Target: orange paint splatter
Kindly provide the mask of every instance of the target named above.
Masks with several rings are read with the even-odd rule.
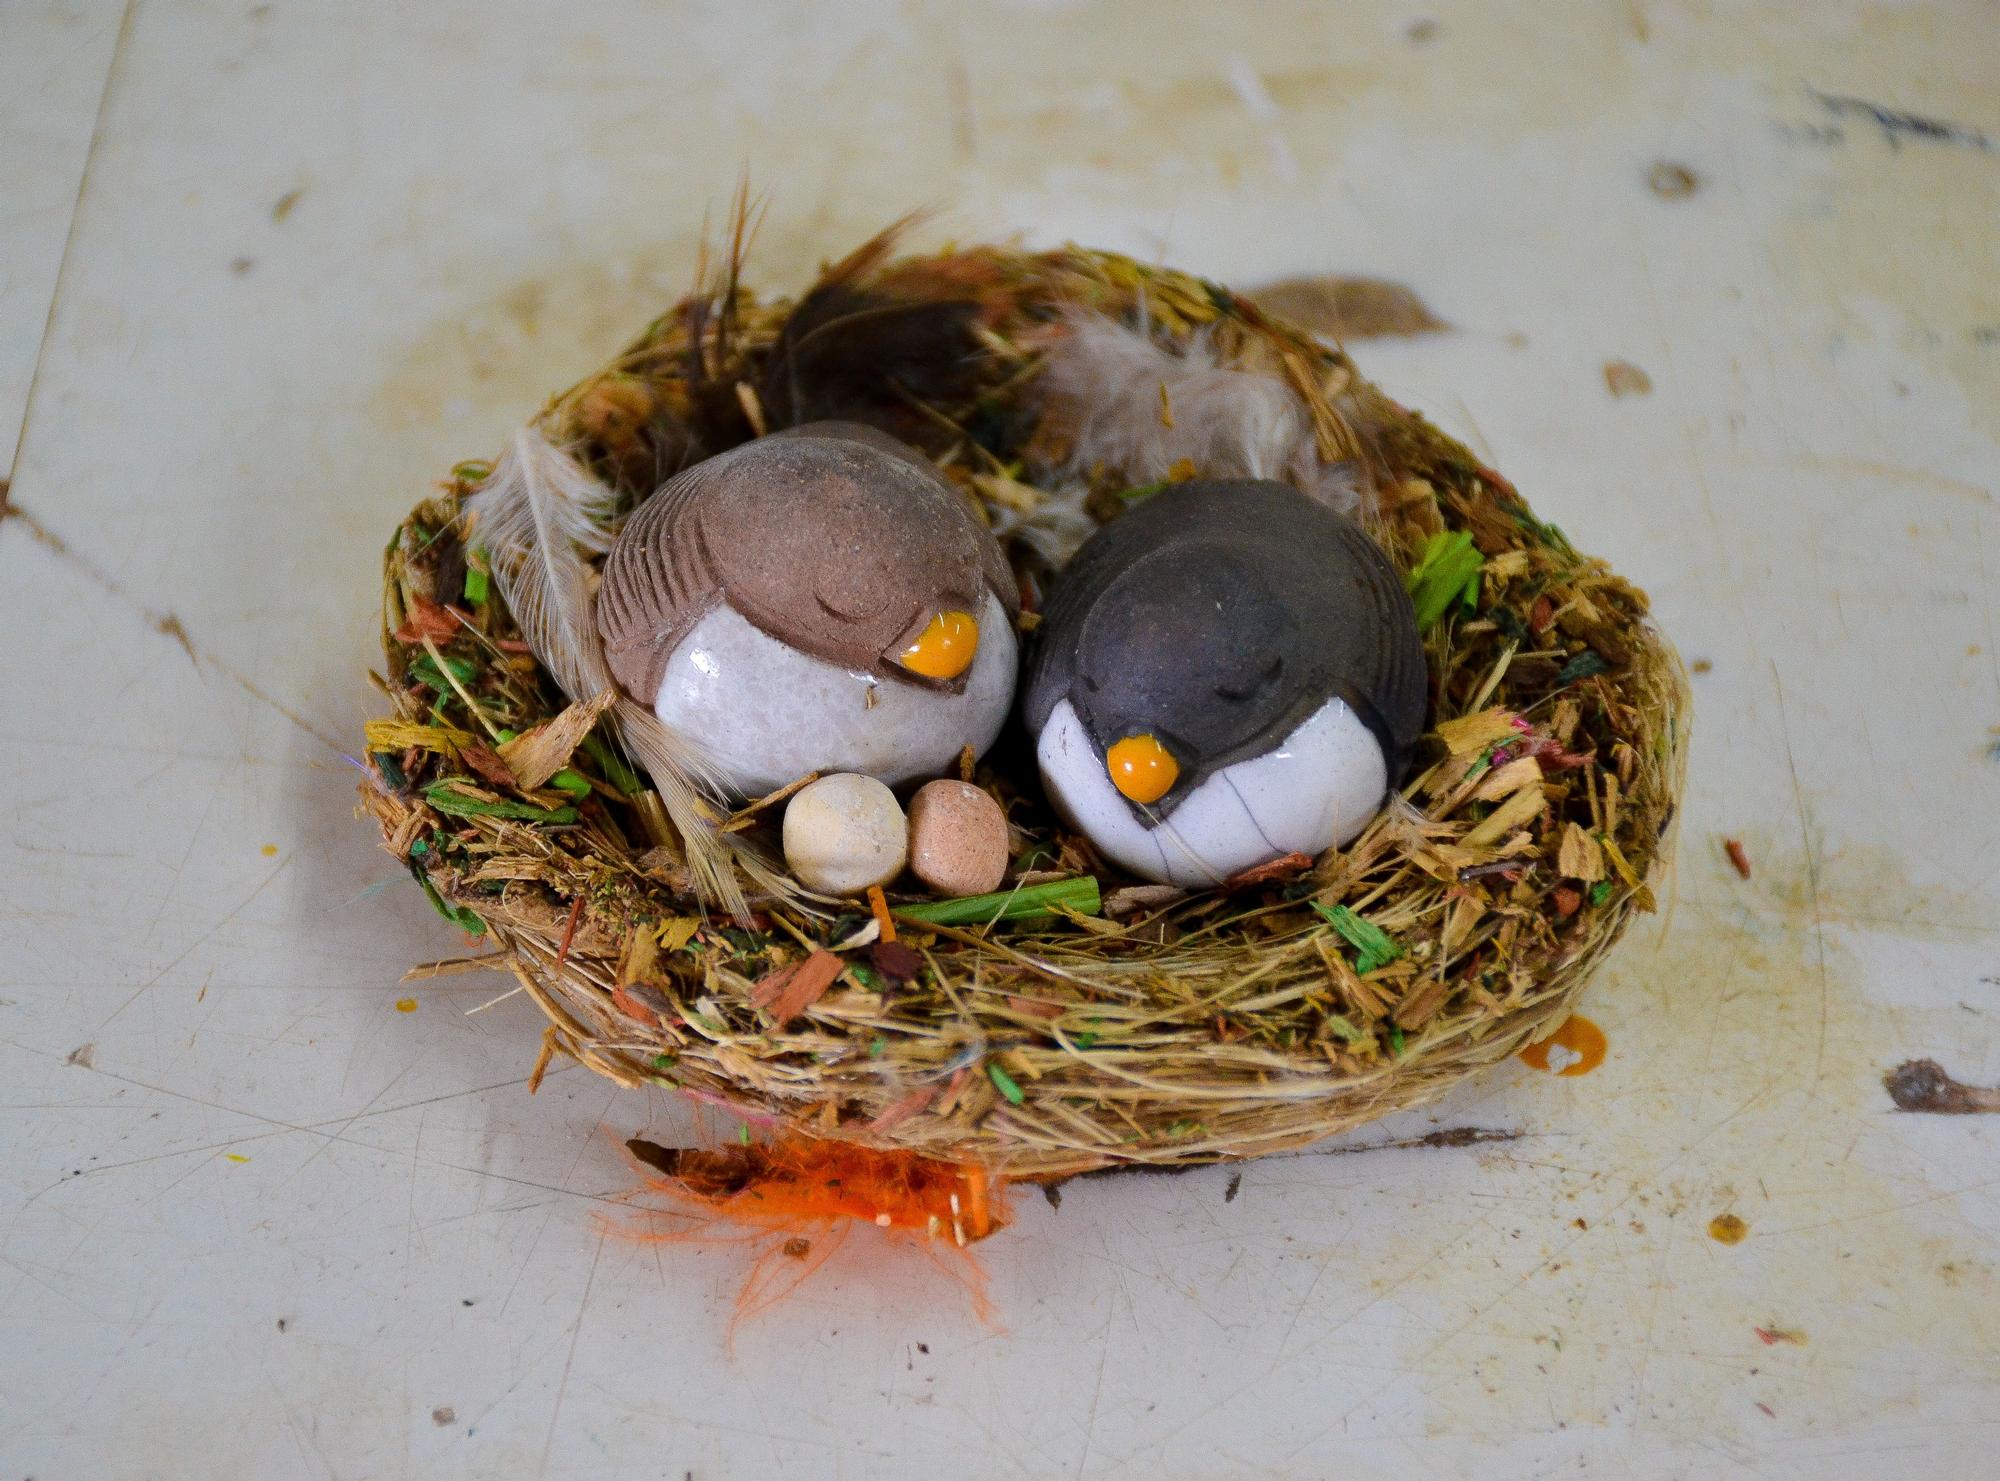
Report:
[[[263,846],[261,850],[262,855],[267,858],[277,857],[279,850],[279,846],[274,843],[270,843]]]
[[[1749,1232],[1749,1225],[1735,1213],[1724,1213],[1713,1218],[1708,1225],[1709,1236],[1717,1242],[1727,1245],[1740,1244]]]
[[[1549,1037],[1522,1050],[1518,1057],[1531,1068],[1562,1076],[1577,1076],[1589,1073],[1603,1063],[1608,1049],[1606,1036],[1593,1022],[1579,1015],[1572,1015]]]
[[[417,1010],[418,1004],[416,999],[407,997],[397,1001],[395,1005],[397,1011],[403,1013],[413,1013]]]
[[[1797,1330],[1781,1328],[1774,1326],[1768,1328],[1759,1326],[1753,1327],[1753,1331],[1762,1344],[1772,1346],[1780,1343],[1797,1346],[1805,1346],[1807,1342],[1806,1334]]]

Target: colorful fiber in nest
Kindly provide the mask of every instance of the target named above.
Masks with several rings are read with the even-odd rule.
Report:
[[[903,1151],[885,1151],[824,1139],[788,1136],[711,1149],[671,1149],[634,1137],[625,1147],[646,1171],[646,1188],[669,1201],[642,1227],[613,1223],[613,1232],[645,1242],[684,1243],[713,1241],[718,1223],[739,1226],[752,1242],[765,1242],[740,1294],[730,1326],[731,1341],[739,1323],[791,1295],[837,1251],[858,1224],[915,1247],[967,1289],[979,1318],[991,1321],[983,1269],[968,1247],[1008,1224],[1007,1180],[976,1165],[953,1164]],[[661,1227],[693,1216],[693,1226]]]

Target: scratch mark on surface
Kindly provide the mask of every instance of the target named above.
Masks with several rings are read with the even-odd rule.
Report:
[[[1084,1474],[1093,1445],[1102,1394],[1103,1381],[1109,1355],[1111,1315],[1107,1312],[1105,1322],[1099,1333],[1099,1357],[1083,1442],[1078,1454],[1074,1475],[1080,1479]]]
[[[135,613],[155,632],[177,643],[200,672],[204,665],[221,673],[256,700],[270,708],[338,755],[344,754],[344,746],[228,662],[198,648],[177,615],[153,609],[128,592],[110,573],[79,551],[29,511],[10,501],[0,505],[0,522],[18,520],[40,544]]]
[[[4,484],[0,484],[0,523],[13,512],[8,500],[9,487],[18,473],[37,401],[50,335],[58,308],[63,300],[78,223],[100,146],[105,137],[107,106],[126,51],[133,18],[133,0],[126,0],[120,15],[119,25],[94,115],[92,131],[70,210],[56,277],[22,407],[20,430],[12,463]]]
[[[100,1034],[147,992],[161,981],[200,947],[229,925],[260,896],[269,885],[290,866],[291,858],[283,860],[242,900],[186,947],[171,961],[140,986],[97,1026]]]
[[[607,1232],[600,1227],[595,1249],[576,1315],[571,1324],[569,1346],[553,1404],[538,1473],[539,1477],[546,1477],[549,1470],[557,1428],[574,1362],[582,1325],[607,1237]]]
[[[1824,1062],[1829,1030],[1830,996],[1825,940],[1825,922],[1821,903],[1818,854],[1811,833],[1810,815],[1805,801],[1790,731],[1788,714],[1781,676],[1774,661],[1771,668],[1792,789],[1795,811],[1799,821],[1801,843],[1814,928],[1816,974],[1820,990],[1820,1019],[1815,1051],[1813,1079],[1810,1094],[1817,1094]]]
[[[1994,149],[1993,139],[1976,127],[1896,109],[1850,95],[1828,94],[1809,87],[1810,95],[1826,110],[1837,117],[1858,116],[1874,122],[1881,130],[1891,150],[1900,150],[1905,137],[1990,152]]]
[[[1730,461],[1749,464],[1779,462],[1784,466],[1843,477],[1853,477],[1914,486],[1988,505],[2000,503],[1994,492],[1980,484],[1921,468],[1913,468],[1890,462],[1855,457],[1794,453],[1780,459],[1768,459],[1736,454]]]

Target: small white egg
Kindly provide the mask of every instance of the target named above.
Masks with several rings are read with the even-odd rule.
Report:
[[[871,777],[848,772],[824,777],[803,788],[788,801],[782,825],[782,846],[788,868],[808,888],[832,895],[854,895],[893,879],[903,869],[907,855],[907,823],[903,811],[888,786]]]

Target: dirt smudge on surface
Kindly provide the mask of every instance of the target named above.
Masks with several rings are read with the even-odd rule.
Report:
[[[1956,1080],[1935,1060],[1924,1058],[1904,1062],[1883,1076],[1883,1084],[1898,1110],[1903,1112],[1958,1115],[2000,1112],[2000,1089],[1972,1086]]]
[[[1602,375],[1607,389],[1614,398],[1649,395],[1653,389],[1653,384],[1647,372],[1633,363],[1621,359],[1606,362],[1602,368]]]
[[[1981,152],[1993,152],[1994,139],[1976,127],[1890,107],[1863,98],[1825,93],[1814,89],[1811,94],[1825,111],[1837,118],[1858,118],[1872,123],[1881,130],[1883,139],[1893,149],[1900,149],[1906,141],[1921,141],[1969,148]]]
[[[1393,281],[1359,276],[1309,276],[1282,280],[1251,291],[1248,296],[1263,310],[1328,338],[1343,341],[1380,337],[1406,337],[1448,330],[1451,326],[1433,313],[1413,290]]]
[[[1699,187],[1699,178],[1693,170],[1681,164],[1669,161],[1660,161],[1652,167],[1647,176],[1647,184],[1652,193],[1664,199],[1681,199],[1694,194]]]
[[[1794,1425],[1857,1424],[1923,1404],[1973,1405],[1990,1362],[1993,1320],[1979,1303],[2000,1300],[1976,1201],[1961,1197],[1962,1172],[1917,1154],[1881,1102],[1882,1043],[1921,1043],[1959,1010],[1912,1006],[1870,978],[1894,923],[1935,899],[1866,848],[1817,845],[1813,856],[1760,837],[1756,884],[1740,880],[1724,858],[1689,853],[1666,922],[1639,922],[1615,951],[1582,1003],[1619,1045],[1618,1073],[1573,1081],[1522,1071],[1500,1089],[1473,1090],[1483,1111],[1524,1125],[1532,1151],[1502,1154],[1482,1164],[1466,1267],[1398,1297],[1410,1320],[1452,1333],[1449,1344],[1416,1342],[1399,1350],[1401,1362],[1442,1365],[1426,1394],[1428,1415],[1455,1434],[1518,1421],[1515,1396],[1482,1383],[1479,1364],[1535,1343],[1553,1424],[1611,1423],[1637,1405],[1661,1444],[1736,1444],[1766,1420],[1750,1401],[1764,1401]],[[1865,859],[1869,914],[1886,920],[1863,932],[1818,928],[1859,899]],[[1856,1304],[1852,1284],[1861,1269],[1896,1301]],[[1341,1254],[1359,1270],[1393,1257],[1348,1245]],[[1645,1375],[1638,1391],[1606,1378],[1608,1362]],[[1755,1262],[1724,1254],[1738,1220]],[[1515,1261],[1488,1280],[1471,1266],[1477,1255]],[[1806,879],[1819,871],[1821,916],[1816,920]],[[1810,1361],[1791,1335],[1811,1331]]]

